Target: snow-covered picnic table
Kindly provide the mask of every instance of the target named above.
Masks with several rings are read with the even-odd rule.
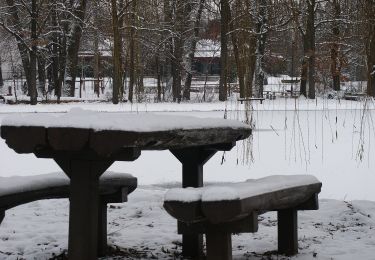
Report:
[[[115,114],[86,111],[79,109],[73,109],[69,113],[62,115],[40,114],[14,115],[3,120],[1,126],[1,137],[6,140],[7,145],[18,153],[33,153],[39,158],[52,158],[63,170],[71,180],[69,238],[69,259],[96,259],[96,247],[98,208],[98,179],[114,161],[135,161],[140,155],[142,150],[170,150],[182,164],[182,187],[203,187],[203,165],[218,151],[230,150],[234,147],[236,141],[247,138],[252,132],[249,126],[237,121],[221,119],[207,119],[183,116],[170,116],[150,114]],[[183,253],[187,256],[194,256],[199,254],[202,246],[202,235],[183,235]]]

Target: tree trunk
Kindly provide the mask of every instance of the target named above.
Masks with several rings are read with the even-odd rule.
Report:
[[[129,42],[129,85],[128,100],[131,102],[133,102],[133,97],[135,82],[135,76],[136,78],[135,71],[135,63],[134,36],[134,32],[133,34],[134,29],[132,27],[131,30]]]
[[[17,42],[17,46],[20,54],[22,64],[25,74],[27,86],[28,86],[32,85],[31,80],[30,68],[29,49],[27,45],[23,42],[24,39],[18,34],[20,36],[16,37]],[[6,0],[7,4],[10,8],[10,12],[12,21],[12,26],[13,24],[18,32],[22,32],[23,30],[21,26],[21,22],[19,16],[17,7],[15,4],[14,0]]]
[[[98,46],[99,45],[98,38],[98,33],[96,33],[96,35],[94,38],[94,62],[93,66],[94,76],[94,92],[99,98],[100,92],[100,86],[99,88],[100,82],[99,83],[100,78],[99,74],[100,52]]]
[[[134,1],[133,4],[133,11],[131,17],[131,26],[130,30],[129,47],[129,84],[128,101],[133,102],[134,91],[135,87],[136,79],[136,70],[135,66],[136,56],[135,43],[136,33],[135,28],[136,18],[135,14],[136,10],[135,5],[136,1]]]
[[[366,16],[365,19],[367,22],[366,31],[367,29],[366,42],[367,67],[368,76],[367,74],[368,81],[367,86],[367,94],[370,96],[375,97],[375,25],[373,21],[375,20],[375,7],[373,1],[367,0],[366,3],[365,8],[365,12]]]
[[[266,0],[261,0],[259,8],[259,12],[257,24],[257,39],[256,56],[255,81],[255,85],[257,92],[257,97],[263,97],[263,90],[265,74],[263,68],[263,62],[265,51],[267,36],[267,30],[266,25],[267,27]]]
[[[188,60],[189,64],[189,69],[187,72],[187,76],[185,82],[183,97],[186,100],[190,100],[190,91],[192,79],[192,73],[194,60],[196,49],[196,45],[198,40],[200,28],[201,18],[204,6],[205,0],[200,0],[197,12],[194,23],[194,33],[193,38],[191,41]]]
[[[160,102],[161,102],[161,94],[162,90],[161,81],[160,61],[159,55],[158,52],[155,56],[155,66],[157,82],[157,101]]]
[[[113,54],[113,95],[112,100],[113,104],[118,104],[119,102],[119,91],[121,87],[119,86],[122,84],[121,67],[121,40],[119,30],[119,25],[116,0],[111,0],[112,10],[112,23],[114,39]]]
[[[2,67],[1,54],[0,56],[0,87],[3,87],[4,85],[4,83],[2,73]]]
[[[234,30],[233,22],[231,22],[230,21],[229,27],[231,32],[231,37],[235,59],[237,71],[238,80],[239,80],[240,97],[243,98],[245,97],[245,87],[244,72],[243,61],[240,56],[239,43],[238,39],[237,34]],[[231,12],[229,12],[229,20],[231,21],[232,17]]]
[[[119,87],[119,97],[122,101],[125,93],[124,83],[126,79],[127,78],[124,78],[126,73],[125,72],[125,67],[123,63],[124,58],[123,57],[123,41],[124,43],[123,34],[120,28],[123,28],[124,24],[124,15],[122,15],[118,17],[119,32],[120,42],[120,59],[121,83]],[[117,10],[123,10],[124,8],[124,0],[118,0],[118,6]],[[135,9],[137,1],[133,1],[134,10],[137,10]],[[134,11],[135,14],[136,11]]]
[[[255,36],[250,34],[250,35],[246,33],[247,34],[245,39],[248,43],[248,47],[245,50],[245,56],[247,60],[245,72],[245,97],[252,97],[253,95],[253,83],[255,70],[256,58],[256,38]],[[246,15],[245,25],[246,23],[251,29],[254,25],[254,20],[251,14],[252,14],[252,6],[250,2],[249,1],[245,1],[247,17]]]
[[[143,96],[140,94],[144,93],[144,85],[143,81],[144,77],[144,72],[142,68],[140,67],[137,71],[137,101],[140,102],[143,100]],[[138,54],[137,56],[137,63],[135,64],[139,64],[138,58]]]
[[[38,84],[39,94],[40,92],[43,96],[46,95],[45,84],[46,86],[46,62],[45,57],[41,56],[44,54],[39,53],[38,58],[37,56],[38,62]]]
[[[228,35],[230,19],[230,6],[228,0],[220,0],[221,29],[220,36],[221,45],[220,68],[219,92],[219,101],[227,101],[227,94],[228,72]]]
[[[367,94],[370,96],[375,97],[375,27],[373,24],[372,26],[372,31],[373,33],[368,37],[372,39],[370,41],[369,39],[368,50],[367,64],[368,70],[368,79]]]
[[[309,75],[309,83],[308,98],[311,99],[315,99],[315,49],[314,47],[313,53],[309,58],[309,72],[308,77]]]
[[[63,92],[64,96],[74,97],[75,93],[75,83],[77,74],[78,54],[82,34],[82,30],[84,22],[87,0],[80,0],[76,7],[74,5],[73,17],[69,17],[71,21],[69,26],[66,47],[66,59],[65,76],[65,80]]]
[[[32,0],[31,5],[31,39],[32,45],[30,53],[30,81],[28,85],[28,89],[30,97],[30,104],[32,105],[36,105],[37,103],[37,89],[36,85],[37,63],[37,39],[38,41],[37,32],[37,5],[36,0]]]
[[[251,46],[248,52],[248,61],[246,75],[246,83],[245,96],[247,97],[251,97],[253,94],[253,84],[255,69],[256,60],[255,55],[255,48],[253,47],[251,49]],[[255,46],[255,42],[254,44],[253,46]]]
[[[338,47],[337,43],[333,43],[331,49],[331,69],[332,83],[332,87],[335,91],[339,91],[340,89],[340,73],[338,57]]]
[[[309,59],[308,58],[309,70],[308,77],[309,85],[308,98],[311,99],[315,99],[315,6],[316,8],[315,0],[309,0],[308,3],[308,9],[307,28],[306,33],[307,41],[309,41],[309,47],[308,51]]]
[[[176,102],[180,102],[181,100],[181,82],[182,78],[181,74],[182,72],[181,68],[182,58],[182,43],[180,37],[176,37],[175,41],[175,45],[173,63],[174,63],[172,68],[173,86],[173,101]]]
[[[340,18],[341,12],[340,4],[339,0],[333,0],[332,6],[333,5],[334,20],[332,28],[333,42],[331,48],[331,68],[332,82],[332,86],[335,91],[339,91],[340,89],[341,64],[339,56],[339,43],[340,31],[339,27],[338,22],[337,20]]]
[[[303,55],[301,67],[301,73],[300,94],[311,99],[315,99],[315,14],[316,0],[306,0],[307,12],[305,16],[306,22],[306,29],[305,33],[302,33],[303,47]],[[309,86],[307,93],[307,81]]]
[[[54,91],[54,93],[57,98],[57,103],[60,103],[62,84],[64,79],[65,67],[66,40],[65,36],[60,34],[57,30],[59,28],[58,17],[58,5],[56,0],[54,0],[52,7],[53,9],[51,13],[51,23],[53,27],[56,31],[52,35],[52,39],[51,50],[52,54],[50,70],[51,70],[51,80]],[[52,89],[47,90],[52,92]],[[64,27],[65,31],[68,29]]]
[[[240,97],[243,98],[246,96],[245,82],[244,73],[243,61],[240,57],[240,55],[238,45],[238,41],[236,35],[235,37],[235,33],[232,33],[232,38],[233,50],[235,58],[236,66],[237,70],[237,74],[239,83]]]
[[[301,62],[301,72],[300,91],[300,95],[307,97],[307,82],[308,74],[307,76],[308,70],[308,53],[307,53],[309,48],[308,46],[309,42],[306,39],[306,34],[304,34],[303,36],[302,34],[303,46],[303,56]]]
[[[165,68],[163,72],[164,77],[166,78],[165,83],[166,81],[166,89],[163,91],[168,93],[172,91],[172,96],[173,94],[173,83],[171,88],[171,80],[173,72],[173,38],[170,32],[165,32],[164,36],[167,40],[165,46],[166,50],[165,63]],[[164,14],[164,23],[167,28],[171,31],[173,30],[173,12],[172,1],[174,0],[163,0]],[[163,99],[165,99],[165,95],[163,95]]]
[[[94,62],[93,66],[94,78],[94,92],[99,98],[100,92],[100,84],[99,80],[100,78],[99,74],[100,60],[99,39],[99,28],[98,30],[99,22],[97,18],[98,16],[98,10],[99,8],[98,1],[95,1],[95,5],[93,8],[95,28],[94,31],[94,58],[93,62]]]
[[[59,66],[59,75],[55,93],[56,94],[58,103],[60,102],[60,98],[62,95],[62,90],[65,77],[66,65],[66,50],[67,50],[66,46],[67,40],[65,36],[59,40],[61,48],[60,46],[59,49],[59,60],[58,58]]]
[[[181,86],[182,74],[183,48],[184,39],[183,41],[184,16],[184,5],[186,4],[181,1],[176,1],[175,20],[175,31],[176,35],[174,38],[174,42],[173,59],[172,57],[173,64],[172,68],[173,86],[172,85],[173,93],[173,102],[181,102],[181,92],[182,84]]]

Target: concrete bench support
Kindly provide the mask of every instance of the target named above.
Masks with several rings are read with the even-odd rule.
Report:
[[[211,232],[206,234],[207,260],[214,260],[212,259],[219,260],[231,260],[232,258],[232,252],[231,233],[213,232]]]
[[[93,248],[97,248],[97,255],[102,256],[106,255],[107,245],[107,203],[121,203],[127,201],[127,196],[137,188],[137,179],[129,174],[110,173],[102,175],[102,178],[94,174],[92,183],[82,183],[79,178],[74,178],[70,180],[63,175],[56,173],[35,176],[21,177],[6,177],[1,180],[6,184],[13,183],[15,188],[4,187],[4,192],[0,194],[0,225],[4,218],[6,210],[27,203],[38,200],[47,199],[69,198],[72,192],[86,194],[90,193],[81,191],[84,189],[91,189],[92,185],[99,185],[99,193],[94,196],[100,202],[98,207],[91,207],[88,196],[78,196],[82,200],[81,204],[85,204],[85,209],[78,204],[70,205],[70,207],[78,207],[79,210],[75,209],[76,214],[75,219],[82,218],[88,223],[84,226],[76,225],[72,219],[71,215],[69,228],[77,230],[81,233],[86,232],[92,232],[92,230],[97,230],[97,236],[91,236],[91,247],[83,248],[77,252],[69,252],[70,256],[74,255],[79,255],[83,252],[89,252]],[[97,213],[98,217],[90,222],[86,220],[91,219],[89,215],[94,209]],[[81,174],[76,174],[77,177],[82,176],[85,172],[82,171]],[[79,240],[80,236],[76,236],[73,240]],[[92,259],[96,258],[96,252],[92,252],[95,254]]]
[[[252,97],[254,98],[239,98],[238,100],[242,105],[244,101],[245,102],[258,101],[260,101],[260,104],[262,104],[265,99],[265,98],[262,97],[258,98]]]
[[[184,189],[172,189],[165,195],[164,207],[170,215],[180,221],[178,232],[185,234],[205,234],[207,245],[207,260],[232,260],[231,234],[238,233],[258,232],[258,215],[270,211],[277,211],[278,219],[278,253],[290,256],[298,254],[297,210],[318,210],[318,194],[321,190],[322,184],[314,176],[296,175],[294,176],[271,176],[261,179],[234,184],[211,186],[206,188]]]
[[[290,256],[294,255],[298,253],[298,233],[297,214],[297,210],[293,209],[287,209],[283,210],[279,210],[277,213],[278,219],[278,253],[283,254]]]
[[[171,150],[172,154],[182,163],[182,184],[183,188],[190,187],[203,187],[203,167],[206,162],[217,152],[215,151],[196,148],[192,149],[181,149]],[[188,257],[196,258],[202,256],[203,252],[203,236],[199,234],[183,234],[182,239],[183,256]]]

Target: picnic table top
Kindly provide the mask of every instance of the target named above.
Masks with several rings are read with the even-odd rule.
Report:
[[[19,153],[34,153],[38,156],[45,151],[55,151],[78,152],[87,151],[103,158],[109,158],[128,149],[151,150],[177,149],[202,146],[212,146],[224,144],[232,144],[236,141],[247,138],[251,133],[250,126],[234,120],[200,118],[185,116],[157,115],[152,113],[136,114],[101,113],[79,109],[74,110],[64,115],[39,114],[27,115],[13,115],[4,119],[1,126],[1,136],[12,149]],[[40,156],[50,158],[45,154]]]

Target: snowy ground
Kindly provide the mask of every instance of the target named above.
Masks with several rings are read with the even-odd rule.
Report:
[[[320,201],[321,209],[317,211],[308,211],[299,213],[299,255],[291,259],[333,259],[346,260],[358,259],[367,260],[374,259],[373,255],[375,243],[375,203],[367,201],[356,201],[348,202],[324,199]],[[110,206],[108,219],[109,227],[109,244],[123,251],[118,257],[107,257],[102,259],[179,259],[181,250],[181,238],[177,235],[175,220],[162,209],[162,201],[166,188],[158,186],[141,186],[129,198],[129,202],[122,204],[114,204]],[[68,215],[68,200],[51,200],[34,202],[8,211],[4,221],[0,227],[0,259],[8,260],[23,259],[48,259],[54,255],[60,255],[66,251],[67,245]],[[277,225],[275,213],[268,213],[261,216],[259,231],[254,234],[233,235],[233,251],[234,259],[288,259],[279,255],[274,252],[277,248]]]
[[[166,102],[160,103],[147,102],[141,103],[134,103],[126,102],[115,105],[110,103],[98,102],[65,103],[59,104],[40,104],[33,106],[24,104],[14,105],[5,105],[0,103],[0,114],[7,113],[18,113],[22,112],[27,113],[41,112],[52,113],[61,112],[63,113],[68,111],[73,107],[80,107],[89,110],[111,112],[182,112],[193,111],[198,112],[225,111],[232,111],[245,110],[245,105],[237,101],[236,96],[231,96],[228,102],[211,102],[207,103],[199,102],[183,102],[179,104]],[[319,98],[315,100],[307,100],[302,97],[298,99],[282,98],[279,97],[275,100],[267,100],[261,104],[257,101],[251,103],[254,111],[289,111],[297,109],[300,111],[311,110],[362,110],[366,106],[367,109],[375,109],[375,101],[370,99],[366,103],[362,102],[342,100],[331,100]]]
[[[204,169],[206,182],[234,182],[276,174],[313,174],[323,182],[321,210],[300,213],[299,245],[301,253],[294,259],[373,259],[374,236],[375,192],[373,188],[375,181],[373,154],[375,148],[374,103],[338,101],[319,100],[315,103],[300,99],[290,100],[278,99],[274,101],[267,101],[262,105],[256,103],[252,115],[255,126],[252,144],[239,142],[230,153],[219,153],[208,162]],[[129,198],[129,203],[111,206],[109,215],[110,243],[126,251],[120,259],[147,258],[170,259],[180,252],[180,237],[176,235],[175,221],[162,209],[162,200],[167,187],[178,186],[181,179],[181,165],[168,151],[156,152],[144,152],[136,162],[117,162],[109,170],[120,172],[129,172],[138,178],[140,186]],[[49,259],[54,254],[59,255],[67,248],[68,200],[36,201],[7,211],[7,215],[0,227],[0,259]],[[146,104],[113,106],[105,104],[78,104],[87,109],[122,113],[151,112],[221,118],[226,114],[227,118],[244,120],[244,106],[235,102],[222,103],[180,104]],[[233,244],[235,259],[283,259],[271,253],[277,246],[275,214],[266,214],[257,234],[233,235]],[[13,152],[0,139],[0,176],[29,175],[52,172],[60,169],[50,160],[37,159],[32,155],[20,155]],[[33,112],[65,112],[77,104],[60,105],[39,105],[32,108]],[[0,120],[13,113],[30,112],[30,106],[0,105]]]

